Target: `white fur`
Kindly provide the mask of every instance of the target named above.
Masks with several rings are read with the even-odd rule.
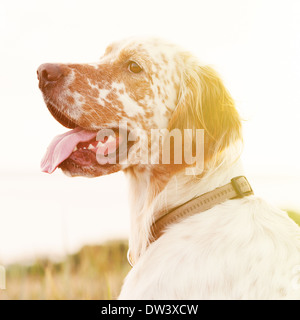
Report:
[[[257,196],[251,196],[236,200],[230,200],[202,213],[193,216],[173,225],[156,241],[147,248],[147,231],[144,225],[149,225],[149,218],[153,213],[153,207],[146,208],[142,206],[146,196],[141,190],[132,209],[135,221],[132,232],[136,234],[130,243],[133,256],[137,258],[137,252],[141,252],[137,262],[126,278],[119,299],[296,299],[300,298],[300,285],[295,285],[299,275],[294,272],[300,264],[300,231],[295,222],[290,219],[286,213],[271,206]],[[220,169],[206,179],[201,179],[187,187],[186,180],[189,176],[180,176],[171,180],[159,198],[166,197],[166,201],[174,206],[229,182],[232,177],[243,174],[240,163],[235,163],[231,168],[225,171]],[[137,188],[144,186],[143,191],[147,190],[147,179],[143,179]]]
[[[222,136],[215,146],[215,152],[210,162],[206,163],[205,172],[201,177],[185,175],[184,170],[177,173],[170,178],[162,191],[152,198],[150,193],[153,189],[153,169],[150,165],[142,171],[138,168],[127,172],[130,184],[131,204],[131,232],[129,241],[131,256],[136,263],[126,278],[119,299],[300,299],[300,293],[300,228],[286,213],[271,206],[257,196],[251,196],[241,199],[229,200],[202,213],[197,214],[169,227],[158,240],[149,245],[151,223],[155,222],[157,212],[174,208],[198,196],[230,182],[231,178],[245,174],[239,159],[240,151],[240,137],[232,130],[232,142],[220,153],[224,140]],[[193,98],[199,106],[199,95],[210,94],[214,99],[215,91],[213,86],[221,86],[222,95],[224,91],[221,84],[210,82],[200,76],[199,81],[207,81],[193,88]],[[197,78],[197,63],[189,56],[183,74],[189,75],[189,81]],[[184,104],[186,94],[190,89],[183,84],[181,89]],[[203,116],[201,107],[195,115]],[[213,79],[216,75],[210,74],[206,79]],[[191,105],[184,107],[193,108],[197,106]],[[194,117],[190,117],[190,121],[194,121]],[[199,72],[207,72],[203,69]]]

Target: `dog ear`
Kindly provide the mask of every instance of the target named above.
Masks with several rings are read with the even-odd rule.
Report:
[[[241,119],[235,107],[234,101],[215,70],[208,66],[195,65],[183,74],[182,85],[178,97],[178,104],[169,122],[169,131],[176,128],[181,130],[188,129],[192,129],[194,139],[196,129],[204,129],[204,161],[206,162],[216,155],[218,155],[230,145],[236,141],[242,139],[241,130]]]

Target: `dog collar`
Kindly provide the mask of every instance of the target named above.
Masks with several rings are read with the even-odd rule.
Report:
[[[189,201],[173,209],[159,217],[152,225],[151,228],[152,236],[149,243],[152,243],[158,239],[164,232],[166,228],[175,223],[177,223],[188,217],[205,211],[212,208],[217,205],[222,203],[228,200],[240,198],[254,194],[252,188],[245,176],[239,176],[232,179],[231,178],[231,182],[221,187],[215,189]],[[128,250],[127,259],[131,266],[133,266],[133,262],[130,255],[130,250]]]

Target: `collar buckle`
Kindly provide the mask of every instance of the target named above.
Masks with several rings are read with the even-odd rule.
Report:
[[[252,195],[254,194],[250,184],[245,176],[238,176],[233,178],[232,177],[231,182],[232,186],[237,194],[238,195],[234,198],[242,198],[246,196]]]

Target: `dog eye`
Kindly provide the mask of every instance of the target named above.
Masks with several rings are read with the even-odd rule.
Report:
[[[143,70],[142,69],[136,62],[132,61],[131,60],[128,67],[131,72],[135,73],[139,73]]]

